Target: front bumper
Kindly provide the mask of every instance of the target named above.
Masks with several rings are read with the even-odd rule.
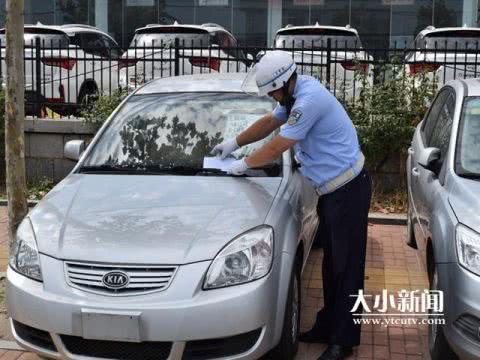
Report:
[[[446,325],[444,327],[444,333],[450,345],[455,352],[462,359],[480,359],[480,328],[475,332],[465,331],[462,319],[467,319],[471,323],[470,319],[477,319],[480,326],[480,303],[477,296],[480,292],[480,277],[468,271],[456,263],[449,263],[447,264],[437,264],[437,268],[439,277],[439,288],[444,290],[445,312]]]
[[[21,336],[13,329],[14,336],[21,346],[48,357],[67,359],[101,358],[70,352],[65,343],[65,337],[72,336],[83,340],[82,310],[116,312],[136,312],[141,314],[139,324],[140,343],[165,342],[171,343],[171,351],[167,359],[181,359],[185,349],[195,341],[233,338],[256,331],[258,335],[254,345],[245,352],[228,355],[228,359],[257,359],[274,347],[279,340],[283,321],[275,321],[284,311],[287,293],[283,276],[279,261],[275,260],[269,275],[259,280],[246,284],[221,289],[202,291],[203,278],[211,261],[202,262],[180,266],[169,288],[163,291],[143,295],[116,297],[94,294],[70,287],[67,283],[63,268],[63,262],[41,254],[41,264],[44,277],[44,284],[29,279],[9,268],[7,272],[6,292],[9,314],[13,320],[29,327],[47,332],[53,341],[56,351],[38,345]],[[105,328],[105,338],[97,340],[109,340],[109,329]]]

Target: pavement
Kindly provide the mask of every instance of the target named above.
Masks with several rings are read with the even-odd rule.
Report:
[[[429,289],[426,274],[422,269],[414,250],[405,245],[406,227],[401,225],[370,224],[367,248],[367,256],[365,280],[365,294],[373,295],[367,298],[367,303],[371,309],[374,305],[374,295],[381,295],[383,289],[387,289],[389,294],[394,294],[403,289],[408,291]],[[361,345],[354,349],[354,354],[348,359],[371,359],[414,360],[429,359],[428,350],[427,329],[426,325],[399,324],[386,326],[369,324],[362,326]],[[323,305],[322,276],[321,272],[322,250],[315,250],[311,252],[302,279],[302,308],[301,331],[308,330],[313,324],[316,313]],[[2,311],[0,319],[0,345],[0,360],[27,360],[40,359],[36,355],[27,352],[12,350],[14,343],[9,332],[6,311]],[[7,219],[6,207],[0,207],[0,272],[5,271],[8,261],[8,248]],[[299,351],[295,360],[316,360],[326,346],[322,344],[308,344],[300,343]]]

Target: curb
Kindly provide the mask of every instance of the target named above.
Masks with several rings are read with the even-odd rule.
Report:
[[[370,224],[392,225],[407,225],[407,215],[405,214],[386,214],[374,212],[375,213],[369,213],[368,219]]]

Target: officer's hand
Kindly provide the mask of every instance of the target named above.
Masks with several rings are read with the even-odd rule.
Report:
[[[237,160],[231,164],[230,168],[227,171],[228,174],[235,175],[241,175],[246,172],[249,168],[245,161],[245,159],[240,159],[242,160]]]
[[[236,138],[232,138],[227,140],[222,143],[217,145],[212,149],[211,154],[219,156],[222,159],[224,159],[234,151],[238,149],[240,147],[237,143]]]

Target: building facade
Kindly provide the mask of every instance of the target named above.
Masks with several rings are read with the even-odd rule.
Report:
[[[439,26],[478,26],[479,0],[25,0],[25,23],[63,24],[68,23],[81,23],[94,25],[111,34],[123,48],[127,47],[133,36],[135,29],[151,23],[169,24],[175,21],[187,24],[200,24],[208,22],[218,23],[231,31],[243,45],[262,46],[271,45],[276,30],[288,24],[297,25],[318,24],[343,26],[349,24],[358,30],[362,41],[366,47],[382,48],[396,46],[400,47],[412,40],[419,31],[429,25]],[[0,0],[0,21],[5,24],[5,0]]]

